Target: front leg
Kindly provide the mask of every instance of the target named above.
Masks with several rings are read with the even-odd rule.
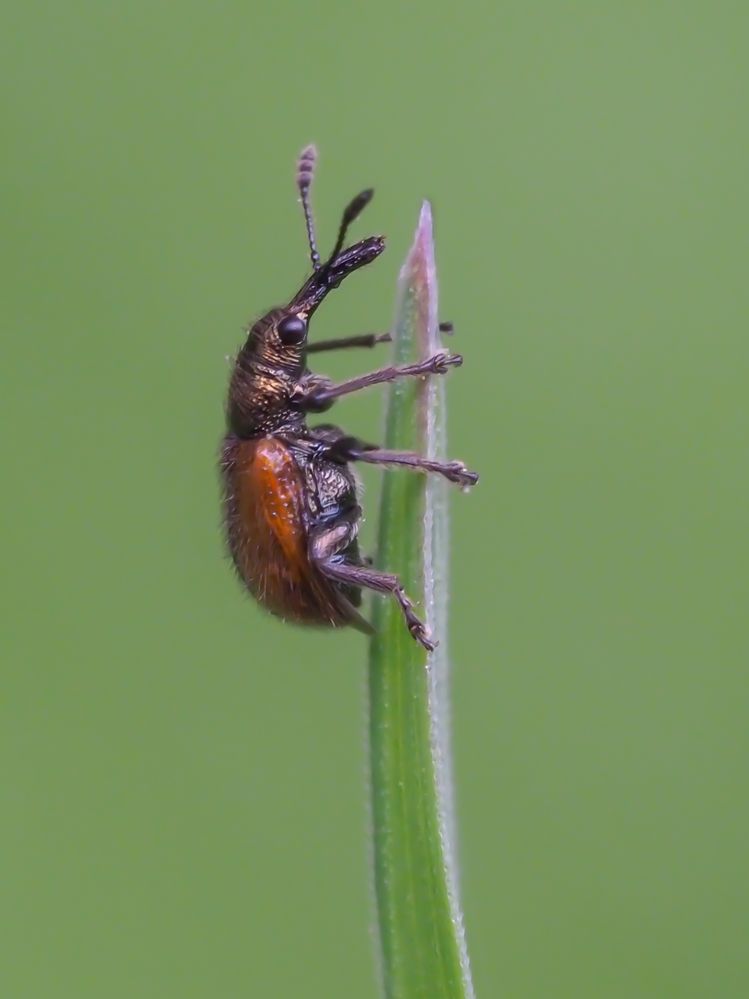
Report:
[[[296,407],[307,410],[320,411],[328,407],[338,397],[378,384],[390,382],[400,377],[424,376],[431,374],[445,374],[450,367],[460,366],[463,360],[461,355],[440,352],[420,362],[408,365],[386,367],[337,384],[317,376],[308,375],[301,380],[292,394],[290,401]]]
[[[306,349],[307,354],[353,347],[362,347],[371,348],[381,343],[393,341],[390,332],[377,334],[373,333],[363,334],[340,338],[318,341],[307,344]]]
[[[378,344],[392,341],[392,333],[370,333],[313,342],[306,345],[306,353],[314,353],[352,347],[360,347],[371,348]],[[453,333],[453,324],[448,321],[438,323],[440,332]]]

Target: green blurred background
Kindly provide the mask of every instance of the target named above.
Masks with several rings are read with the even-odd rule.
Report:
[[[452,614],[455,744],[464,904],[478,997],[736,997],[749,994],[747,581],[748,139],[746,112],[749,13],[745,2],[473,3],[83,3],[5,4],[0,47],[3,103],[2,202],[3,556],[0,994],[8,999],[376,996],[368,865],[363,641],[357,633],[304,632],[265,617],[240,591],[222,555],[215,462],[228,366],[246,320],[294,291],[306,273],[305,237],[293,188],[294,157],[305,142],[317,141],[322,155],[315,197],[323,246],[330,245],[343,201],[368,183],[379,193],[355,233],[387,232],[390,252],[336,294],[316,323],[317,337],[388,327],[396,275],[425,194],[435,203],[443,317],[454,320],[465,366],[450,377],[451,451],[482,471],[480,488],[454,500]],[[338,405],[335,417],[353,432],[376,438],[382,417],[378,391]],[[358,373],[387,355],[357,353],[325,359],[328,374]],[[366,475],[371,539],[378,476]]]

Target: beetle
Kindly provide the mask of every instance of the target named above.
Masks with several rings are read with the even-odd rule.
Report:
[[[318,254],[310,194],[316,159],[315,146],[308,146],[299,156],[296,181],[304,214],[312,273],[288,304],[272,309],[248,328],[246,341],[237,354],[230,380],[226,413],[227,426],[220,454],[226,540],[236,571],[249,592],[272,613],[293,622],[337,627],[351,625],[370,635],[374,629],[360,612],[363,588],[390,595],[398,602],[411,635],[429,651],[436,647],[397,576],[376,568],[360,554],[357,537],[361,514],[352,462],[402,467],[440,475],[464,487],[473,486],[479,478],[460,461],[439,461],[413,453],[388,450],[366,443],[330,424],[308,426],[308,415],[326,410],[339,398],[370,386],[404,378],[442,375],[462,362],[461,355],[441,352],[414,364],[387,367],[338,383],[312,373],[306,365],[310,354],[339,348],[370,347],[390,339],[390,334],[369,334],[308,343],[310,320],[327,295],[352,273],[374,261],[386,248],[383,236],[370,236],[344,248],[348,229],[373,197],[371,188],[360,193],[345,207],[333,251],[324,262]]]

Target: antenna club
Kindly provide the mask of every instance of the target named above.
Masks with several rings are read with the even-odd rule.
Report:
[[[315,144],[310,144],[303,149],[300,154],[297,165],[297,175],[296,180],[299,188],[309,188],[314,175],[318,154]]]
[[[344,210],[336,242],[329,258],[323,266],[329,271],[343,247],[348,229],[361,213],[371,200],[374,194],[374,189],[370,188],[361,192],[351,200]]]
[[[310,200],[310,189],[314,175],[317,158],[317,148],[311,143],[301,151],[297,164],[296,183],[301,199],[310,252],[310,259],[314,271],[320,267],[320,257],[317,249],[315,229]]]

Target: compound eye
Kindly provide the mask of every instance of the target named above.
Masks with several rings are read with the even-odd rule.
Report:
[[[283,318],[278,324],[277,330],[280,338],[285,345],[298,345],[302,343],[306,337],[307,329],[306,323],[297,315],[290,315]]]

